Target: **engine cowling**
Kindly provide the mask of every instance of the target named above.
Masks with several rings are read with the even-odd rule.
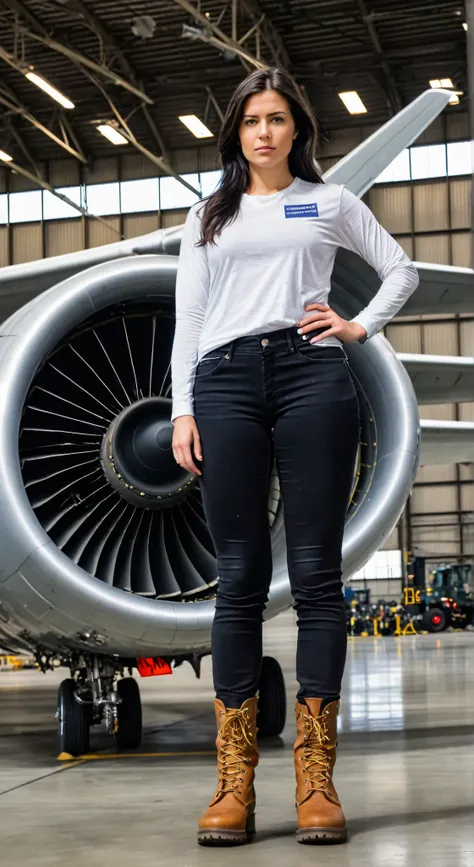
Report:
[[[0,329],[1,389],[0,412],[0,525],[5,543],[0,554],[0,633],[24,643],[48,648],[75,647],[124,656],[143,656],[159,653],[175,655],[209,649],[217,574],[215,553],[202,506],[198,479],[182,470],[172,458],[170,357],[174,330],[174,291],[177,261],[175,256],[140,255],[96,265],[49,289],[13,315]],[[416,399],[409,377],[387,341],[379,335],[363,346],[352,344],[346,346],[360,404],[361,434],[343,546],[343,575],[350,576],[377,550],[396,525],[414,480],[418,459],[420,431]],[[274,471],[269,496],[274,572],[266,617],[272,617],[291,605],[278,477]],[[342,314],[354,304],[351,274],[340,269],[333,284],[334,304]]]

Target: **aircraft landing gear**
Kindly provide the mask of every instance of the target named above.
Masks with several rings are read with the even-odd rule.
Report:
[[[115,660],[95,656],[91,657],[82,656],[68,661],[72,676],[61,683],[58,692],[57,716],[60,752],[76,757],[88,752],[89,744],[90,726],[104,722],[107,732],[115,738],[117,746],[122,749],[136,749],[140,745],[142,737],[142,714],[139,688],[136,680],[132,676],[116,680],[118,674],[123,675],[123,665],[118,668]]]

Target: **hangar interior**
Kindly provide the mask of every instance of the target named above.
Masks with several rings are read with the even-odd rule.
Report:
[[[0,7],[0,279],[0,320],[4,321],[20,307],[22,271],[12,291],[6,269],[181,227],[192,203],[214,191],[220,176],[216,139],[230,95],[239,81],[259,65],[283,66],[292,73],[315,112],[320,131],[319,166],[327,173],[429,88],[452,90],[450,102],[387,164],[363,193],[365,203],[415,262],[452,267],[466,282],[466,302],[456,307],[441,300],[427,312],[403,310],[382,331],[413,381],[421,420],[464,424],[462,446],[449,437],[435,459],[421,459],[405,506],[379,550],[347,580],[355,603],[383,603],[378,626],[351,631],[340,719],[341,746],[337,775],[350,823],[350,845],[318,853],[330,864],[412,864],[421,856],[434,865],[474,866],[473,808],[474,636],[471,607],[463,622],[447,618],[443,634],[403,634],[405,621],[387,610],[408,588],[416,594],[440,568],[474,588],[474,285],[473,273],[474,1],[392,0],[209,0],[151,0],[143,4],[94,0],[2,0]],[[3,623],[0,604],[0,639],[6,671],[1,671],[0,826],[5,855],[19,865],[60,863],[122,864],[221,863],[222,853],[197,850],[194,839],[195,822],[215,782],[214,731],[210,658],[205,654],[199,681],[189,665],[177,666],[171,677],[139,678],[143,710],[143,736],[139,749],[118,751],[102,728],[94,728],[88,754],[57,759],[56,694],[65,670],[27,671],[6,660],[19,658]],[[250,863],[307,863],[315,854],[295,846],[290,746],[292,720],[264,740],[258,782],[261,819]],[[294,691],[295,617],[287,610],[265,624],[265,653],[280,661],[290,708]],[[74,103],[72,110],[60,105],[26,77],[33,69]],[[351,116],[338,93],[357,90],[366,110]],[[209,130],[200,141],[179,118],[194,114]],[[119,146],[99,132],[99,125],[122,133]],[[235,865],[248,853],[232,849],[223,856]],[[388,552],[396,557],[378,570],[375,556]],[[426,373],[418,357],[432,356],[433,371]],[[2,547],[9,547],[5,527],[0,527]],[[1,582],[14,572],[2,564]]]

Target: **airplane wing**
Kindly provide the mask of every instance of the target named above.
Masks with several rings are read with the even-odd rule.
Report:
[[[343,184],[352,192],[360,197],[370,189],[378,176],[402,151],[416,140],[448,104],[452,91],[440,89],[430,89],[423,93],[326,172],[324,176],[325,181],[337,184]]]
[[[474,270],[460,267],[414,262],[420,276],[420,281],[419,285],[402,309],[401,315],[412,315],[446,313],[465,313],[474,311]]]
[[[470,357],[444,356],[436,355],[402,353],[398,352],[396,357],[402,362],[410,377],[415,390],[418,404],[434,404],[470,401],[474,401],[474,358]]]
[[[453,462],[460,463],[470,463],[474,461],[474,422],[462,421],[449,421],[421,419],[421,438],[420,465],[452,464]]]
[[[474,313],[474,270],[460,267],[414,262],[420,276],[419,285],[399,312],[399,316],[417,316],[425,314]],[[349,274],[357,274],[356,281],[352,275],[354,311],[358,311],[367,305],[380,287],[380,279],[372,267],[366,262],[354,253],[340,248],[337,253],[336,266]]]

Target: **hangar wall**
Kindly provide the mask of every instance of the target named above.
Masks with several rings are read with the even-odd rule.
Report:
[[[471,177],[463,176],[396,183],[377,184],[366,196],[366,201],[381,222],[396,238],[412,259],[461,266],[471,266]],[[441,560],[474,556],[474,464],[421,467],[404,516],[409,550]],[[183,223],[187,212],[181,209],[104,216],[108,226],[90,217],[19,223],[0,227],[0,266],[79,250]],[[399,317],[385,329],[385,334],[397,351],[474,356],[474,314],[428,316]],[[153,177],[162,174],[157,167],[140,154],[118,152],[95,160],[92,166],[83,167],[74,159],[60,159],[43,164],[45,178],[56,187],[103,183]],[[319,159],[323,170],[327,169],[374,131],[375,127],[365,125],[333,132],[331,140],[322,143]],[[467,114],[445,112],[418,140],[416,144],[432,144],[467,140],[469,136]],[[212,171],[217,168],[215,144],[171,151],[168,160],[179,173]],[[425,418],[474,420],[473,402],[422,406],[419,413]],[[0,193],[36,189],[30,181],[5,169],[0,171]],[[387,541],[385,548],[402,547],[399,526]]]

